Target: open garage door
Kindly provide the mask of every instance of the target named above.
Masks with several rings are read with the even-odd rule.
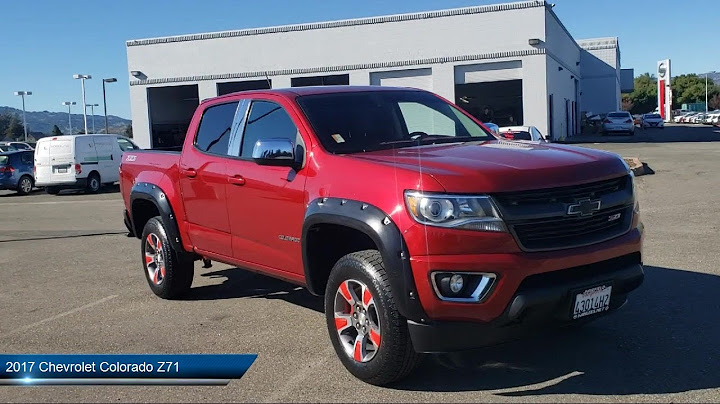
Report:
[[[395,70],[396,71],[375,72],[370,74],[370,84],[382,86],[407,87],[432,91],[432,68],[423,68],[421,69]]]
[[[148,88],[148,103],[150,114],[151,138],[151,145],[153,149],[169,150],[178,149],[182,146],[185,136],[195,110],[199,104],[198,85],[181,85],[183,86],[155,87]]]
[[[521,61],[507,61],[467,65],[455,67],[455,103],[464,109],[472,115],[484,122],[492,122],[502,126],[522,125],[523,121],[522,74],[522,66]]]

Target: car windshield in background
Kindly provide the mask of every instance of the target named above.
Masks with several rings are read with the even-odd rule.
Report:
[[[434,143],[495,140],[493,136],[455,107],[430,93],[398,90],[399,91],[376,91],[323,94],[300,96],[297,100],[314,129],[324,148],[331,153],[342,154],[403,147]]]
[[[610,113],[609,112],[608,117],[613,118],[625,118],[629,117],[629,114],[627,113]]]

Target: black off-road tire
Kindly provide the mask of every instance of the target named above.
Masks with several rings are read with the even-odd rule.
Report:
[[[32,177],[28,175],[24,175],[18,180],[17,193],[20,195],[27,195],[31,192],[34,185],[34,182]],[[29,189],[28,186],[28,182],[29,184]]]
[[[409,375],[421,361],[422,356],[413,349],[406,320],[399,312],[396,306],[394,294],[384,267],[382,258],[378,250],[365,250],[346,255],[336,262],[330,274],[325,295],[325,308],[327,325],[331,341],[339,358],[348,371],[359,379],[370,384],[381,386],[397,381]],[[341,284],[348,280],[356,280],[365,284],[372,295],[380,323],[381,335],[380,345],[373,358],[366,362],[358,362],[346,352],[339,337],[335,321],[335,299]]]
[[[86,192],[95,194],[99,192],[102,186],[101,179],[100,175],[96,172],[91,172],[87,178],[86,188]]]
[[[144,227],[141,240],[141,257],[143,264],[143,271],[151,290],[158,296],[164,299],[175,299],[181,297],[189,291],[194,277],[194,261],[188,253],[175,250],[168,239],[167,232],[159,215],[150,219]],[[151,277],[146,258],[146,253],[148,252],[147,241],[151,234],[158,238],[162,246],[161,251],[165,272],[162,282],[156,284]]]

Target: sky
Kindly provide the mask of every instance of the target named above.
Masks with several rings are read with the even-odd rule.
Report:
[[[91,74],[93,79],[86,81],[86,102],[102,104],[102,78],[116,77],[118,82],[107,85],[108,113],[130,119],[129,80],[125,42],[132,39],[353,18],[500,3],[496,0],[308,0],[143,0],[136,3],[126,0],[78,1],[54,0],[3,1],[0,23],[0,106],[21,107],[21,99],[12,93],[19,90],[34,92],[26,101],[27,111],[67,111],[60,102],[75,101],[81,104],[80,82],[72,78],[73,74]],[[665,0],[555,0],[554,11],[575,39],[614,36],[619,37],[622,68],[635,68],[635,75],[655,71],[657,60],[671,58],[673,75],[720,71],[720,53],[717,46],[719,21],[717,0],[688,0],[684,2]],[[81,113],[80,107],[72,112]]]

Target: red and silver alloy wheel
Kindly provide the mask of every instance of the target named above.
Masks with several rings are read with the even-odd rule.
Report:
[[[356,361],[363,363],[372,360],[380,348],[381,338],[381,327],[377,308],[370,290],[365,284],[357,280],[350,279],[341,283],[336,293],[334,301],[334,316],[336,329],[342,346],[347,355]]]
[[[146,266],[149,277],[155,285],[161,285],[165,278],[165,265],[163,256],[162,241],[156,234],[150,232],[144,242],[144,246]]]

